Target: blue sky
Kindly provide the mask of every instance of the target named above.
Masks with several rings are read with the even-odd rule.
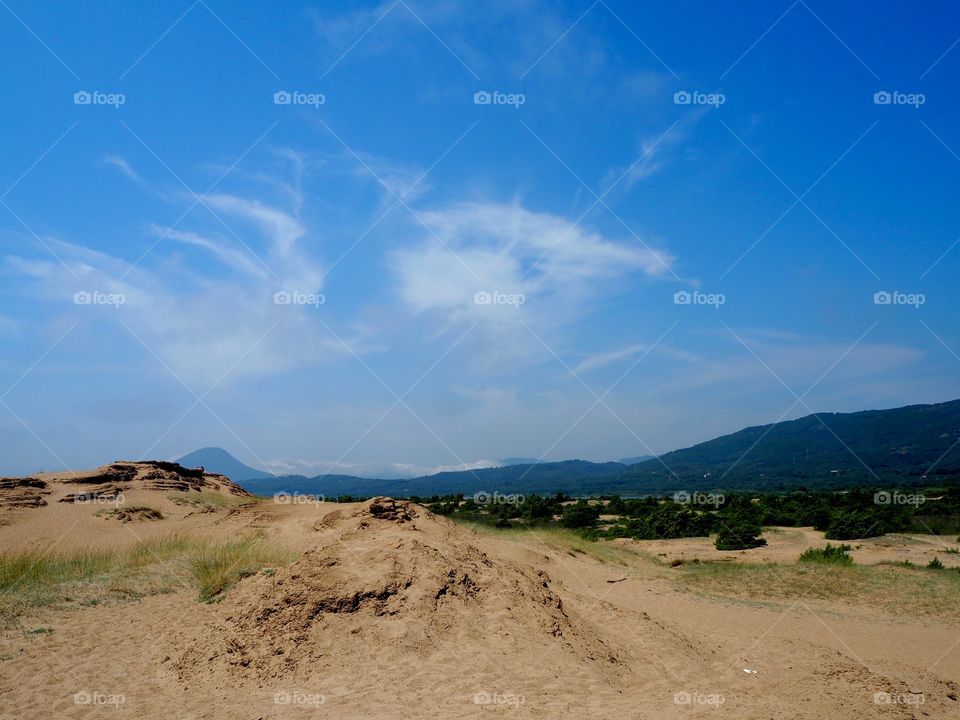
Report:
[[[326,3],[108,3],[52,7],[6,0],[1,9],[4,156],[0,160],[0,473],[89,467],[118,458],[172,458],[204,445],[221,445],[249,464],[292,472],[412,473],[484,465],[509,456],[603,460],[675,449],[739,428],[822,411],[853,411],[960,397],[960,330],[956,318],[960,245],[958,93],[960,14],[955,4],[823,3],[442,2]]]

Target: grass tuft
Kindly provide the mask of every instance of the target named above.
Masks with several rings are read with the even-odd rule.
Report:
[[[200,601],[212,602],[239,580],[275,565],[284,564],[292,559],[289,553],[280,552],[266,545],[260,540],[250,538],[218,544],[209,544],[198,548],[188,556],[188,567],[193,583],[198,588]]]

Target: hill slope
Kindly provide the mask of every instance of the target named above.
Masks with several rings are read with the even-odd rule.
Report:
[[[282,491],[308,493],[329,497],[386,495],[401,496],[488,492],[547,494],[557,492],[579,495],[615,493],[627,495],[715,489],[740,490],[787,490],[798,487],[821,488],[920,482],[929,471],[932,479],[960,476],[960,400],[943,403],[849,413],[820,413],[781,423],[751,427],[629,466],[622,463],[595,463],[579,460],[513,465],[469,471],[451,472],[400,480],[369,479],[340,475],[310,477],[294,476],[252,480],[241,483],[253,493],[269,495]]]
[[[850,413],[820,413],[781,423],[752,427],[680,450],[674,451],[632,467],[616,479],[615,486],[622,488],[664,489],[713,487],[767,489],[785,489],[805,484],[809,486],[880,484],[890,481],[919,480],[929,471],[931,478],[956,475],[960,469],[960,400],[943,403]]]

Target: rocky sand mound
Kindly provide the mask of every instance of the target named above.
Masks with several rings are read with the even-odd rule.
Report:
[[[24,478],[0,478],[0,507],[14,508],[47,506],[50,502],[77,503],[116,499],[125,492],[140,490],[152,490],[165,492],[210,491],[249,497],[249,493],[224,476],[205,472],[201,469],[187,468],[176,463],[160,461],[118,461],[89,471],[46,473]]]
[[[206,531],[211,525],[210,520],[194,517],[202,513],[211,513],[224,518],[233,509],[255,499],[247,491],[224,476],[163,461],[117,461],[92,470],[55,472],[42,472],[26,478],[0,478],[0,547],[23,541],[41,546],[66,540],[73,546],[104,546],[120,539],[133,542],[164,532]],[[143,526],[142,521],[156,521],[154,531],[131,533],[128,528],[131,522]],[[120,533],[112,532],[108,525],[128,527]]]

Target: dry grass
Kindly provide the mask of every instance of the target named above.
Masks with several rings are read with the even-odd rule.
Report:
[[[765,564],[702,562],[683,565],[677,580],[684,589],[703,595],[766,603],[793,603],[800,599],[811,600],[840,601],[850,605],[876,608],[895,616],[924,617],[935,616],[943,620],[960,622],[960,610],[955,599],[960,596],[960,573],[948,570],[936,571],[899,565],[847,565],[812,563],[782,564]]]
[[[603,540],[596,541],[585,539],[575,531],[554,526],[544,527],[530,527],[496,528],[482,524],[458,521],[458,524],[468,527],[482,534],[497,537],[501,537],[513,541],[543,546],[574,556],[579,555],[588,556],[602,563],[630,566],[640,561],[656,562],[650,554],[637,548]]]
[[[250,538],[222,543],[213,543],[202,546],[193,551],[188,558],[188,566],[190,575],[202,601],[208,602],[216,599],[237,581],[268,567],[285,564],[293,560],[291,553],[269,546],[259,540]]]
[[[218,492],[204,491],[190,491],[185,493],[179,493],[168,497],[174,504],[193,507],[202,512],[209,512],[224,509],[229,509],[257,501],[258,500],[243,496],[234,496]]]
[[[268,546],[257,539],[244,539],[228,542],[177,536],[169,536],[140,542],[124,549],[86,549],[46,553],[35,551],[0,553],[0,626],[14,625],[20,616],[39,609],[81,607],[129,600],[192,586],[204,600],[215,597],[243,576],[268,565],[288,562],[294,558],[288,551]]]

